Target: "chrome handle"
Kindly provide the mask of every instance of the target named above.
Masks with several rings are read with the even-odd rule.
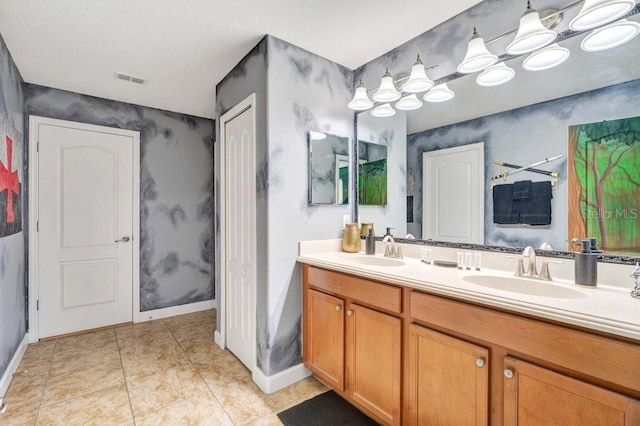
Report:
[[[482,358],[477,358],[475,362],[476,366],[480,368],[483,368],[485,364],[485,360]]]
[[[509,369],[505,369],[503,373],[506,378],[508,379],[512,379],[514,375],[513,371]]]
[[[347,310],[347,314],[348,316],[352,316],[354,312],[353,310]]]
[[[128,242],[130,241],[130,237],[126,236],[125,236],[118,240],[115,240],[115,242]]]
[[[342,308],[342,306],[340,305],[336,305],[335,308],[336,311],[340,311]]]

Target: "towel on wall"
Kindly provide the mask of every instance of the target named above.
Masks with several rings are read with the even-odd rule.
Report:
[[[505,184],[503,185],[498,185],[493,188],[493,209],[494,223],[501,224],[519,224],[519,215],[517,209],[517,207],[513,201],[513,184]]]
[[[540,225],[549,225],[551,222],[551,209],[552,189],[550,181],[537,182],[525,181],[520,181],[513,184],[498,185],[493,188],[494,223],[499,224],[517,224]]]

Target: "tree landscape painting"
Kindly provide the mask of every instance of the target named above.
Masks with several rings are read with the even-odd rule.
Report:
[[[568,155],[569,207],[568,240],[570,251],[577,248],[570,243],[572,238],[596,237],[599,241],[600,247],[608,252],[623,254],[640,254],[640,117],[622,119],[570,126],[568,134]]]

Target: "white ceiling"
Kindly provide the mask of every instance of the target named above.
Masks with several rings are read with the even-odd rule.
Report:
[[[215,113],[215,86],[265,34],[270,34],[350,68],[356,68],[476,4],[481,0],[405,0],[398,2],[385,0],[69,0],[0,0],[0,31],[25,82],[203,117],[213,118]],[[142,86],[114,79],[114,72],[121,72],[149,80]]]

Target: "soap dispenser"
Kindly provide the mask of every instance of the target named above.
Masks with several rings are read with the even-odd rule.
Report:
[[[370,228],[366,237],[366,254],[370,255],[374,255],[375,253],[375,237],[373,233],[373,229],[371,228]]]
[[[575,283],[579,285],[595,287],[597,284],[597,265],[598,255],[592,251],[592,247],[597,247],[597,242],[592,241],[596,239],[586,239],[580,240],[573,238],[572,243],[581,245],[581,251],[574,254],[575,276]]]

